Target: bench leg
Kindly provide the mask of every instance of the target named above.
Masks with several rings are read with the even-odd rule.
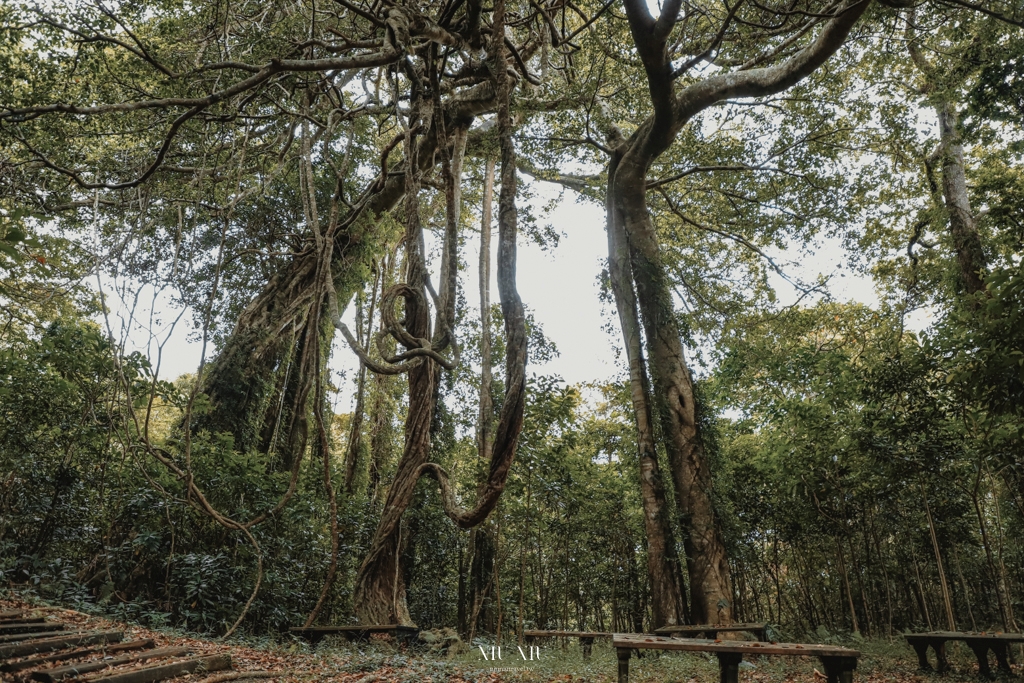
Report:
[[[1006,643],[997,643],[992,643],[992,649],[997,659],[999,671],[1007,673],[1011,672],[1009,645]]]
[[[738,677],[739,665],[742,660],[742,654],[738,653],[720,652],[717,655],[720,667],[720,683],[738,683]]]
[[[631,654],[631,648],[617,648],[618,670],[618,683],[628,683],[629,679],[629,662]]]
[[[592,652],[592,646],[594,641],[594,637],[581,637],[580,642],[582,646],[583,654],[583,659],[590,659]]]
[[[946,651],[946,641],[940,641],[932,643],[933,650],[935,651],[937,664],[936,671],[941,674],[949,670],[949,664]]]
[[[928,671],[932,670],[927,654],[929,646],[927,642],[913,642],[911,644],[917,654],[919,661],[919,668],[922,670]]]
[[[825,656],[820,658],[826,673],[828,683],[852,683],[853,679],[853,672],[856,667],[856,658],[852,657],[831,657]]]
[[[988,655],[989,645],[986,643],[967,642],[969,646],[975,654],[977,658],[979,666],[979,672],[982,676],[991,677],[992,675],[988,660]]]

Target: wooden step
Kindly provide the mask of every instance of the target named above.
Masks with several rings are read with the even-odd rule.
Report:
[[[150,667],[112,672],[108,674],[90,676],[74,679],[75,683],[151,683],[176,677],[195,672],[208,672],[231,669],[231,655],[221,654],[187,659],[182,661]]]
[[[33,623],[41,623],[45,622],[45,617],[41,616],[36,616],[32,617],[18,617],[0,620],[0,625],[26,624]]]
[[[108,655],[119,652],[147,649],[155,647],[155,641],[151,639],[145,639],[121,643],[107,644],[75,650],[31,657],[14,662],[8,662],[0,665],[0,672],[13,672],[22,671],[58,661],[71,661],[96,654],[104,654]]]
[[[63,624],[61,629],[35,630],[31,630],[27,632],[0,635],[0,643],[7,643],[20,642],[34,639],[55,637],[61,635],[60,631],[63,629]]]
[[[45,652],[51,652],[76,645],[89,645],[114,642],[120,642],[123,638],[123,632],[117,631],[94,632],[65,633],[58,637],[0,645],[0,659],[7,659]]]
[[[45,623],[33,622],[35,623],[0,624],[0,636],[11,634],[16,634],[53,631],[61,631],[65,629],[64,623],[54,622]],[[40,622],[44,621],[40,618]]]
[[[166,647],[152,650],[144,653],[71,665],[56,667],[32,672],[31,679],[46,683],[54,683],[63,679],[118,666],[151,659],[164,659],[172,657],[180,657],[190,654],[188,647]]]
[[[26,610],[12,610],[8,611],[0,612],[0,620],[2,620],[20,617],[26,613]]]

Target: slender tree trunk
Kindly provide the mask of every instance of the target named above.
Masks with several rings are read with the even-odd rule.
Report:
[[[735,566],[733,576],[736,577],[734,584],[735,605],[736,609],[734,617],[739,620],[744,621],[749,619],[749,609],[747,597],[746,572],[744,570],[744,566],[741,562],[739,565]]]
[[[366,379],[367,368],[364,363],[360,362],[357,384],[356,402],[353,412],[349,431],[348,446],[345,463],[345,478],[344,485],[346,494],[351,497],[354,493],[355,480],[359,470],[361,457],[365,450],[362,427],[364,419],[365,407]],[[357,310],[357,326],[359,337],[359,341],[364,347],[368,346],[372,331],[378,287],[384,277],[379,268],[374,281],[365,323],[361,320],[363,311],[362,304]]]
[[[998,493],[995,489],[996,481],[988,467],[985,466],[987,477],[993,488],[991,488],[995,514],[997,546],[997,558],[1001,585],[1006,596],[1006,600],[1009,624],[1008,628],[1016,632],[1019,628],[1015,620],[1013,608],[1012,591],[1009,583],[1009,579],[1004,560],[1003,524]]]
[[[964,576],[958,552],[955,545],[953,545],[953,553],[954,561],[961,584],[964,591],[964,599],[967,609],[968,615],[972,625],[972,631],[977,631],[977,625],[973,614],[971,594],[967,583]]]
[[[939,579],[942,592],[948,627],[950,631],[956,631],[955,621],[951,597],[943,565],[934,522],[923,483],[919,483],[929,528],[931,541],[937,565]]]
[[[493,615],[490,597],[491,589],[493,585],[495,550],[494,545],[494,534],[478,526],[470,532],[472,537],[473,559],[470,573],[471,599],[472,610],[470,618],[469,631],[471,642],[478,630],[478,620],[482,619],[484,626],[482,630],[493,633],[490,627],[493,623]]]
[[[863,571],[863,563],[857,561],[854,543],[854,535],[852,534],[846,539],[849,545],[851,562],[855,571],[861,599],[865,628],[863,634],[870,639],[872,633],[871,612],[870,605],[867,596]]]
[[[468,596],[466,576],[468,571],[467,563],[467,558],[471,558],[471,553],[464,550],[463,545],[460,540],[459,547],[458,570],[457,624],[456,627],[458,632],[461,637],[466,638],[468,634]]]
[[[929,631],[933,629],[927,597],[924,591],[924,586],[922,578],[918,559],[912,545],[911,548],[912,556],[920,604]]]
[[[344,487],[346,495],[350,497],[354,494],[355,481],[360,463],[360,456],[363,449],[363,434],[362,426],[364,418],[365,406],[366,378],[366,364],[360,363],[357,380],[356,395],[356,400],[350,422],[345,463],[345,474]]]
[[[984,515],[979,498],[977,485],[971,493],[972,500],[978,520],[984,549],[990,573],[994,582],[998,606],[1002,625],[1005,630],[1010,630],[1013,620],[1008,607],[1008,598],[1002,578],[998,570],[994,559]]]
[[[490,289],[490,253],[493,185],[495,162],[491,156],[485,160],[481,231],[481,244],[478,272],[481,318],[481,361],[482,365],[477,432],[478,454],[478,496],[486,482],[486,466],[491,459],[493,407],[492,395]],[[473,609],[468,631],[472,639],[478,628],[477,619],[482,616],[486,631],[491,632],[488,626],[494,622],[490,603],[489,590],[492,583],[495,547],[493,525],[486,522],[471,531],[471,547],[473,551],[471,578],[471,598]]]
[[[860,631],[858,620],[854,604],[849,576],[845,560],[841,541],[836,539],[838,559],[851,618],[852,626],[852,630],[859,633]]]
[[[773,571],[773,580],[775,585],[777,605],[778,623],[782,623],[783,619],[782,615],[783,609],[783,595],[781,587],[781,581],[780,577],[781,567],[779,559],[778,536],[777,530],[773,537],[773,561],[772,565]]]
[[[525,549],[529,541],[531,530],[531,505],[532,483],[532,469],[529,469],[527,477],[526,498],[525,511],[526,515],[524,535],[520,547],[519,595],[517,621],[517,640],[519,644],[523,645],[523,637],[525,614],[525,576],[526,572]],[[614,602],[614,586],[613,588],[613,604]]]
[[[493,582],[494,586],[495,598],[496,624],[494,630],[496,643],[502,643],[502,620],[503,616],[501,595],[500,578],[501,567],[500,562],[500,557],[497,551],[497,545],[500,538],[500,526],[496,524],[495,535],[495,556]]]
[[[369,443],[370,451],[368,486],[370,499],[375,502],[380,494],[380,485],[384,470],[393,457],[394,427],[396,404],[394,394],[399,388],[401,381],[398,377],[374,373],[372,383],[372,402],[369,414],[371,423]],[[381,292],[385,291],[395,284],[396,257],[393,253],[387,259],[383,270]],[[395,346],[394,341],[389,335],[381,340],[381,355],[393,355]],[[378,325],[383,330],[383,320]]]
[[[966,179],[963,148],[958,126],[958,117],[954,106],[948,101],[944,101],[936,107],[939,123],[943,197],[960,272],[960,278],[966,293],[975,294],[985,290],[983,277],[986,266],[986,260],[970,203]]]
[[[959,279],[964,291],[972,295],[985,290],[984,275],[986,260],[970,202],[966,179],[963,147],[958,125],[958,116],[949,92],[935,92],[946,76],[940,72],[943,66],[930,63],[921,50],[916,38],[914,10],[911,10],[907,28],[907,47],[912,61],[925,78],[925,90],[938,100],[935,109],[939,125],[939,147],[924,161],[934,203],[941,203],[946,212],[959,270]],[[942,167],[941,201],[938,197],[939,189],[934,177],[934,167],[937,161]]]
[[[665,487],[662,481],[654,437],[649,388],[642,357],[640,331],[627,244],[619,213],[610,200],[607,208],[609,253],[608,267],[611,284],[618,312],[629,369],[630,390],[637,433],[637,445],[639,454],[641,498],[643,504],[652,610],[653,629],[684,623],[688,620],[683,582],[667,505]],[[618,161],[614,156],[609,166],[612,178]]]
[[[892,599],[889,575],[886,566],[885,560],[875,524],[875,517],[873,514],[870,519],[870,530],[875,547],[878,560],[882,573],[885,588],[886,600],[887,628],[887,635],[891,640],[893,633],[893,612]]]
[[[478,270],[481,317],[481,371],[480,402],[478,426],[478,450],[480,458],[489,461],[491,456],[491,438],[493,415],[492,382],[490,287],[491,235],[492,203],[495,163],[494,158],[489,156],[485,161],[480,253]]]

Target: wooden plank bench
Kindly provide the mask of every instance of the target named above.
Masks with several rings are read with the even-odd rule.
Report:
[[[745,655],[815,656],[821,661],[829,683],[852,683],[853,675],[860,652],[842,647],[808,644],[789,644],[731,641],[689,638],[673,638],[654,635],[632,634],[613,634],[613,645],[616,649],[618,661],[618,683],[628,683],[630,657],[632,649],[643,649],[715,653],[719,661],[721,683],[738,683],[739,665]]]
[[[918,656],[920,668],[926,670],[932,670],[927,654],[929,646],[935,651],[937,663],[936,670],[940,673],[947,671],[949,667],[944,644],[949,641],[963,641],[968,645],[978,659],[979,673],[990,677],[992,673],[989,663],[988,654],[990,650],[995,654],[999,669],[1004,672],[1010,672],[1010,645],[1014,643],[1024,643],[1024,634],[1018,633],[986,632],[966,632],[934,631],[905,635],[906,642],[913,647]]]
[[[767,642],[767,624],[761,623],[746,623],[742,624],[731,624],[679,625],[665,626],[654,631],[655,635],[682,637],[697,637],[701,635],[709,639],[716,639],[719,633],[734,632],[750,632],[759,642]]]
[[[419,632],[419,628],[392,624],[382,625],[325,626],[311,627],[291,627],[289,631],[315,645],[329,635],[339,635],[344,637],[349,641],[368,641],[371,634],[378,633],[384,633],[392,635],[397,641],[412,644],[416,642]]]
[[[524,630],[523,635],[525,643],[529,645],[534,643],[537,639],[554,637],[565,638],[578,638],[583,650],[583,657],[586,659],[590,657],[592,653],[592,646],[595,638],[610,638],[614,635],[609,632],[595,632],[552,630]]]

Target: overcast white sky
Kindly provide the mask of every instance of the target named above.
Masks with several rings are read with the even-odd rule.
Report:
[[[528,371],[540,374],[558,374],[569,384],[614,379],[622,374],[612,347],[616,340],[601,328],[607,319],[614,321],[614,311],[600,303],[598,278],[607,251],[603,208],[593,203],[577,201],[577,194],[566,190],[560,203],[549,216],[550,224],[563,236],[557,248],[544,250],[532,242],[521,241],[518,256],[518,286],[521,297],[561,354],[543,365],[533,364]],[[837,243],[825,243],[793,275],[812,280],[818,273],[834,274],[830,288],[835,299],[878,304],[871,280],[842,270],[846,255]],[[159,376],[169,379],[197,370],[202,345],[187,340],[187,314],[164,346]],[[155,344],[148,347],[152,291],[138,303],[127,349],[148,352],[155,364]],[[336,343],[331,368],[346,373],[341,395],[337,397],[336,409],[341,413],[351,410],[351,383],[357,363],[354,354],[346,347]],[[127,325],[124,321],[126,307],[113,301],[108,290],[108,302],[114,313],[111,320],[115,336],[123,336]],[[164,297],[157,297],[158,325],[153,325],[161,337],[178,312],[167,309]],[[535,184],[534,211],[558,195],[559,188],[546,183]],[[478,302],[475,266],[465,273],[461,284],[474,311]],[[782,305],[795,299],[795,291],[779,278],[775,283]],[[463,258],[475,265],[480,243],[475,235],[464,247]],[[492,266],[492,298],[498,297]],[[347,310],[345,317],[351,327],[353,314]],[[214,351],[211,345],[207,350],[208,360]]]

